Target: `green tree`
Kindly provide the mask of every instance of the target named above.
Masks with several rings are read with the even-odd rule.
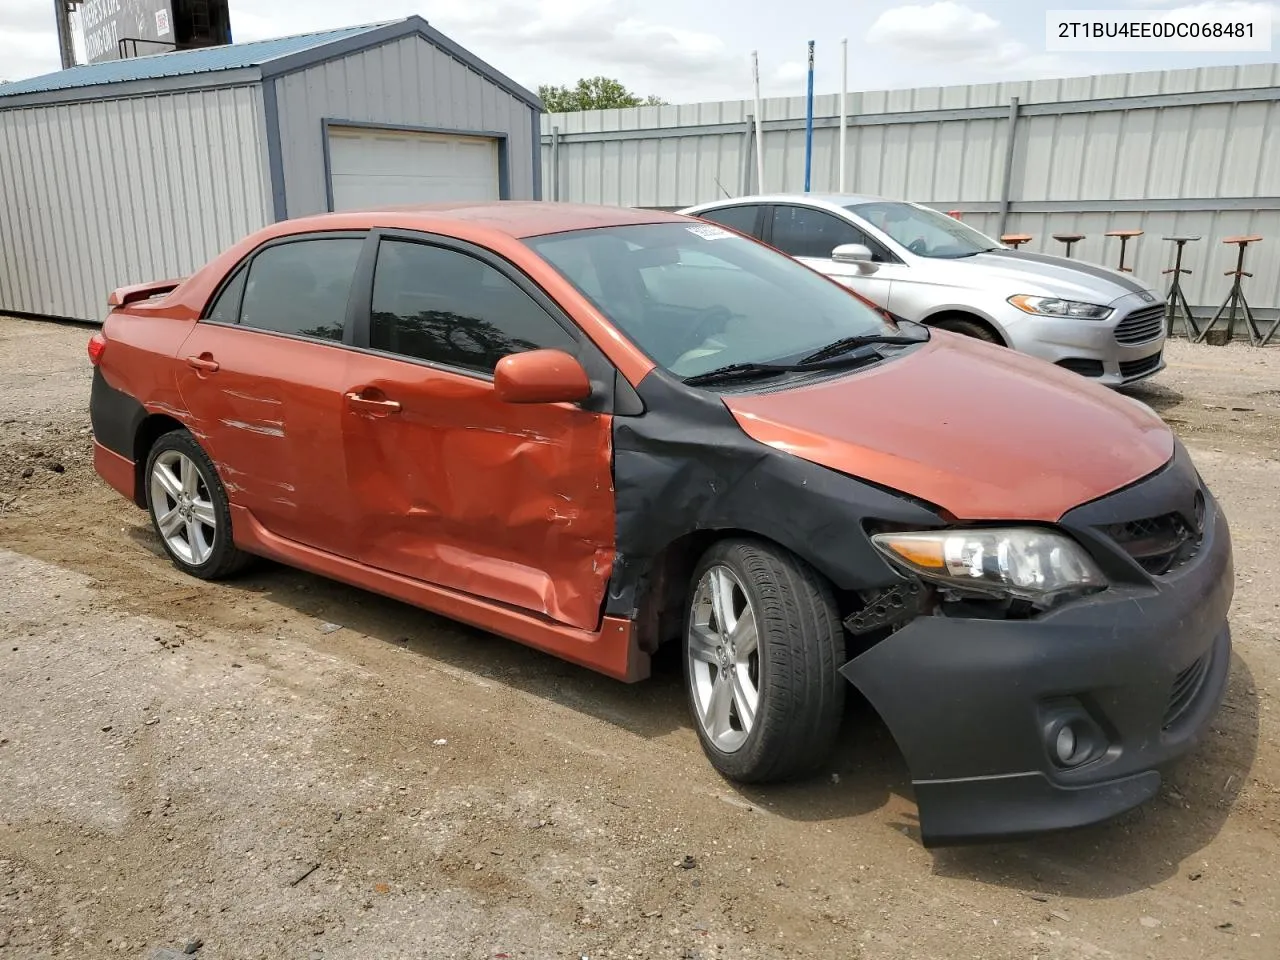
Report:
[[[548,112],[557,113],[665,104],[664,100],[652,95],[643,98],[628,90],[617,80],[601,76],[580,79],[574,87],[541,85],[537,91]]]

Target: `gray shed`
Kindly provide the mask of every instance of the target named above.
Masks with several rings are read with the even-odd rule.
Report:
[[[0,312],[96,320],[105,313],[107,294],[119,285],[184,276],[243,236],[273,221],[333,210],[458,199],[540,199],[540,99],[437,32],[418,16],[390,23],[94,64],[0,86]]]

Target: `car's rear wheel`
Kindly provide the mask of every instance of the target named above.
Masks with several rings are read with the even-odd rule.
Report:
[[[174,430],[159,437],[151,448],[146,465],[146,492],[148,509],[155,529],[167,554],[178,568],[195,577],[210,580],[226,577],[242,569],[251,558],[237,548],[232,541],[229,501],[212,461],[187,430]]]
[[[838,671],[844,648],[842,628],[830,585],[806,563],[783,549],[761,541],[723,540],[709,549],[694,572],[686,616],[684,641],[686,686],[697,733],[712,764],[726,777],[741,782],[779,781],[808,775],[828,759],[838,733],[845,699],[845,684]]]
[[[929,325],[952,332],[994,344],[1003,345],[1002,340],[995,330],[978,320],[965,317],[946,317],[935,321],[931,321]]]

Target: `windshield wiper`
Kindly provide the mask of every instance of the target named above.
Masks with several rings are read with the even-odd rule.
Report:
[[[954,255],[939,258],[941,259],[960,259],[972,257],[981,254],[991,252],[996,252],[1006,248],[998,247],[989,247]]]
[[[796,363],[735,363],[686,378],[682,381],[685,385],[695,386],[730,380],[742,380],[762,378],[797,372],[811,373],[818,370],[843,368],[883,360],[877,353],[852,356],[835,355],[818,360],[806,359]],[[923,342],[917,339],[878,337],[874,342],[913,344]],[[841,350],[842,355],[850,350]]]
[[[912,345],[924,342],[928,339],[927,334],[924,338],[886,335],[871,335],[842,338],[820,349],[798,361],[798,366],[805,368],[836,358],[864,346],[873,345]]]
[[[759,377],[773,376],[801,369],[794,365],[755,363],[735,363],[682,379],[684,384],[694,386],[735,379],[751,379]]]

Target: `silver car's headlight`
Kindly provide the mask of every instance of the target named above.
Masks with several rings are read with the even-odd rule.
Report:
[[[1056,298],[1027,295],[1016,295],[1008,298],[1009,303],[1026,313],[1041,316],[1064,318],[1099,320],[1107,319],[1114,312],[1112,308],[1102,305]]]
[[[1059,533],[1039,528],[993,528],[926,532],[881,533],[871,537],[873,544],[890,560],[933,583],[969,591],[1025,600],[1045,610],[1059,600],[1105,588],[1108,580],[1077,542]]]

